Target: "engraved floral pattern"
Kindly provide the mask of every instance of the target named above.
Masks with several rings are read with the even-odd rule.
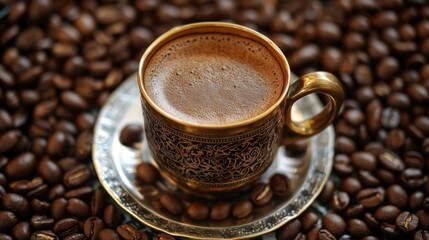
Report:
[[[278,142],[281,124],[278,122],[282,120],[280,112],[276,112],[274,118],[269,118],[255,126],[252,131],[232,136],[221,138],[213,138],[195,135],[176,130],[159,119],[145,105],[142,110],[145,117],[145,129],[147,136],[149,146],[153,153],[155,160],[160,164],[173,176],[179,179],[184,179],[209,187],[223,187],[236,184],[250,177],[255,176],[266,170],[271,163],[278,146]]]

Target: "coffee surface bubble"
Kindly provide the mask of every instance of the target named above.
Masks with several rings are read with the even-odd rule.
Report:
[[[256,116],[264,112],[278,100],[282,90],[284,77],[278,62],[268,49],[252,40],[234,35],[211,33],[209,34],[197,34],[181,37],[166,44],[150,59],[144,74],[144,86],[151,99],[162,109],[169,114],[182,120],[197,124],[229,124],[242,121]]]

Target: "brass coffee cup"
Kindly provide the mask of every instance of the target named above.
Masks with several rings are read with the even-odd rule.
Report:
[[[186,25],[174,28],[162,35],[149,46],[141,58],[138,74],[138,83],[141,95],[145,132],[151,153],[163,176],[170,180],[183,190],[198,194],[209,195],[235,191],[249,185],[257,180],[263,174],[273,161],[281,138],[288,143],[311,136],[323,130],[335,119],[343,102],[344,94],[339,80],[331,74],[326,72],[314,72],[306,74],[291,84],[289,65],[281,50],[269,39],[263,35],[246,27],[230,23],[212,22],[205,22]],[[168,113],[157,105],[145,89],[145,74],[146,68],[151,59],[158,50],[168,42],[181,37],[203,33],[213,33],[237,36],[247,38],[266,47],[279,64],[284,77],[280,97],[264,112],[256,116],[243,121],[225,124],[198,124],[182,120]],[[327,103],[322,112],[309,119],[299,122],[293,121],[291,108],[296,101],[310,93],[319,93],[327,96]]]

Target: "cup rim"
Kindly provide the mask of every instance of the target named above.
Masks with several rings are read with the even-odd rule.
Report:
[[[266,36],[254,30],[244,26],[232,23],[222,22],[200,22],[196,23],[192,23],[175,27],[162,34],[148,46],[141,58],[139,63],[137,80],[141,96],[150,106],[163,116],[171,121],[187,127],[202,129],[228,129],[241,127],[249,125],[263,119],[277,109],[285,100],[290,84],[290,68],[287,60],[280,48],[270,39]],[[154,102],[147,92],[144,86],[144,71],[148,63],[159,48],[175,39],[187,35],[182,33],[197,29],[230,29],[231,32],[229,32],[218,30],[212,30],[211,32],[227,33],[245,37],[236,33],[239,32],[252,36],[252,40],[256,41],[267,48],[276,59],[282,71],[283,77],[283,87],[281,93],[276,102],[263,112],[253,117],[241,121],[224,124],[204,124],[189,122],[174,116],[165,111]]]

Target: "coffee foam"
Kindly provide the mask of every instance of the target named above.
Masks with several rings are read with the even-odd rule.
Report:
[[[267,49],[262,45],[246,38],[225,34],[197,34],[180,38],[172,41],[163,46],[150,60],[144,74],[144,85],[149,96],[161,109],[173,116],[185,121],[200,124],[225,124],[239,122],[256,116],[267,110],[280,97],[283,81],[283,75],[279,64]]]

